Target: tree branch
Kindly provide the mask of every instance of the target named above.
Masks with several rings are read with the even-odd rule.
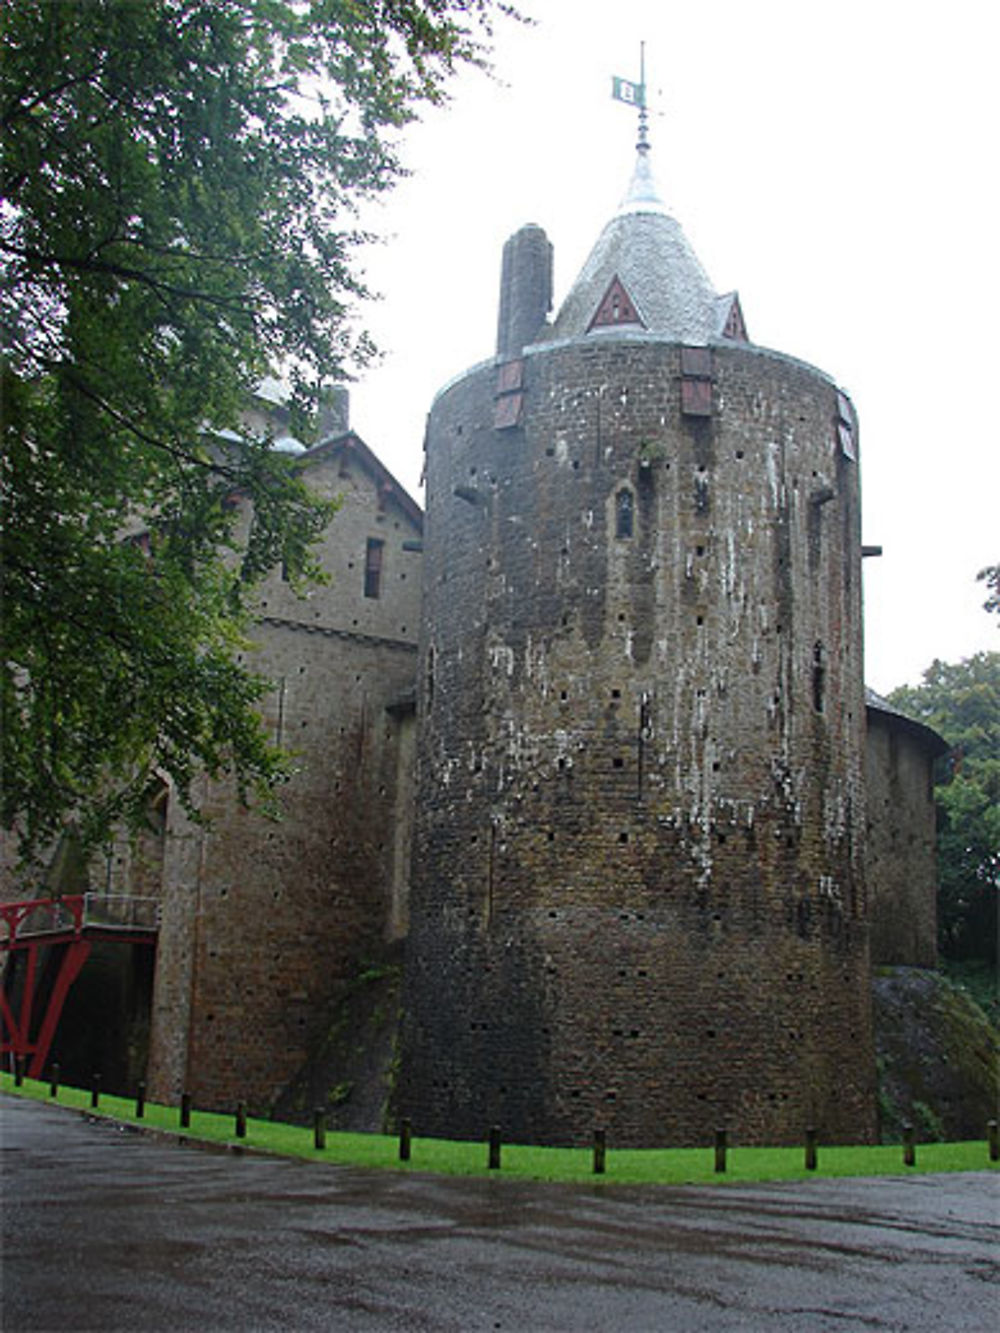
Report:
[[[229,313],[254,314],[254,307],[251,301],[220,296],[201,289],[178,285],[138,268],[91,258],[51,254],[33,248],[0,243],[0,250],[37,268],[65,268],[75,271],[116,277],[139,283],[153,290],[168,293],[173,297],[200,302]],[[185,253],[175,255],[179,261],[190,257]]]

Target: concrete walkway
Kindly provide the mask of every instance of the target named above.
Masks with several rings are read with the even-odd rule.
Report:
[[[984,1173],[749,1187],[655,1188],[540,1186],[500,1179],[455,1180],[207,1153],[147,1137],[50,1106],[0,1096],[3,1170],[3,1321],[5,1333],[90,1330],[193,1333],[322,1330],[548,1330],[693,1333],[719,1330],[844,1333],[862,1330],[992,1333],[1000,1324],[1000,1177]]]

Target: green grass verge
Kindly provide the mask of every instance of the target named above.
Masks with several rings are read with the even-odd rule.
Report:
[[[917,1144],[915,1168],[903,1165],[901,1146],[819,1146],[817,1171],[805,1170],[803,1148],[730,1147],[725,1175],[715,1173],[713,1148],[653,1149],[615,1149],[609,1144],[605,1175],[594,1177],[590,1148],[544,1148],[504,1144],[500,1177],[555,1182],[626,1184],[725,1184],[856,1176],[906,1175],[956,1171],[996,1170],[1000,1164],[989,1161],[986,1140],[969,1142]],[[97,1111],[91,1110],[89,1091],[60,1086],[57,1099],[49,1098],[49,1083],[27,1079],[16,1089],[12,1074],[0,1072],[0,1091],[193,1140],[243,1148],[315,1162],[464,1176],[498,1176],[487,1168],[487,1144],[414,1137],[410,1163],[399,1162],[397,1138],[385,1135],[328,1131],[324,1151],[314,1149],[312,1129],[249,1118],[246,1138],[236,1139],[234,1116],[193,1110],[190,1129],[180,1130],[178,1108],[147,1103],[143,1120],[136,1120],[134,1100],[102,1093]]]

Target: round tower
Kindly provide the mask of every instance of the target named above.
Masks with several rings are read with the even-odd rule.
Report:
[[[526,326],[504,293],[499,355],[454,380],[433,403],[427,438],[427,512],[419,702],[419,770],[400,1106],[420,1134],[478,1138],[495,1122],[512,1141],[582,1143],[598,1125],[615,1144],[647,1145],[705,1143],[723,1125],[741,1142],[797,1142],[808,1125],[832,1141],[870,1141],[875,1128],[865,888],[859,495],[856,421],[849,401],[820,370],[749,343],[736,294],[717,297],[677,223],[658,199],[643,143],[631,185],[556,317],[527,347],[511,346],[511,330]],[[547,253],[533,228],[531,255]]]

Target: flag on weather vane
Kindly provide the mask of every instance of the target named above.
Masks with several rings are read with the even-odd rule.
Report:
[[[636,108],[639,114],[639,137],[637,147],[642,151],[648,150],[648,118],[646,97],[645,42],[640,44],[640,78],[637,83],[618,76],[612,78],[612,97]]]
[[[612,81],[612,98],[640,108],[645,108],[645,87],[643,83],[636,83],[614,75]]]

